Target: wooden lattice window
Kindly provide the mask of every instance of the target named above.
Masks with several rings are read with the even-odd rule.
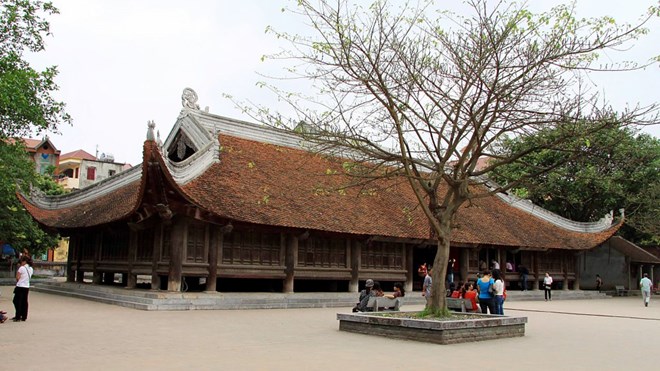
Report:
[[[538,266],[539,274],[543,274],[546,272],[559,272],[563,271],[562,266],[562,252],[557,250],[544,253],[539,253],[537,257],[538,257]]]
[[[188,226],[187,245],[187,262],[198,262],[202,263],[207,261],[206,257],[208,256],[206,247],[207,245],[207,239],[206,226],[202,224],[192,224]]]
[[[403,259],[405,251],[404,244],[398,243],[391,243],[374,241],[362,247],[361,254],[361,267],[370,269],[400,270],[404,269],[403,264]]]
[[[153,257],[154,231],[153,229],[147,229],[138,231],[137,246],[136,261],[151,261]]]
[[[127,228],[109,228],[103,231],[101,254],[101,260],[117,261],[122,260],[127,260],[128,256],[129,233]]]
[[[334,268],[347,268],[346,239],[331,239],[315,238],[311,237],[299,243],[298,260],[298,266]]]
[[[169,261],[171,253],[171,235],[172,229],[171,225],[167,225],[162,227],[162,232],[161,261]]]
[[[226,264],[254,265],[277,266],[281,265],[281,251],[282,243],[280,234],[276,233],[264,233],[252,231],[236,231],[224,237],[223,245],[222,262]]]
[[[94,233],[84,233],[79,239],[80,245],[79,247],[81,251],[81,260],[90,260],[94,259],[94,255],[96,248],[97,235]]]

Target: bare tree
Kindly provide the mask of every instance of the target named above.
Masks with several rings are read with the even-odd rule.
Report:
[[[566,139],[620,124],[649,124],[657,122],[657,105],[614,112],[583,84],[584,73],[591,70],[633,70],[655,64],[654,59],[638,64],[626,62],[604,67],[595,65],[599,52],[624,47],[646,32],[643,25],[658,14],[658,8],[651,8],[637,25],[617,25],[612,18],[577,19],[571,6],[558,6],[544,14],[533,14],[523,4],[477,0],[466,1],[472,15],[465,17],[445,11],[435,12],[432,2],[392,6],[385,1],[377,1],[367,7],[350,5],[348,1],[301,1],[291,10],[305,19],[313,31],[311,36],[287,34],[269,28],[279,38],[289,41],[291,47],[270,58],[294,61],[286,77],[311,82],[316,94],[307,96],[278,89],[274,84],[264,84],[295,109],[295,117],[286,119],[263,108],[251,106],[254,117],[268,124],[288,127],[304,121],[306,130],[298,130],[307,140],[317,143],[321,151],[351,157],[367,166],[345,169],[362,182],[377,177],[397,175],[407,180],[431,226],[432,236],[437,242],[430,309],[437,314],[445,310],[445,279],[454,217],[458,209],[471,199],[488,196],[515,186],[516,182],[495,189],[479,186],[484,176],[499,166],[516,161],[530,152],[552,148],[561,149]],[[562,135],[538,139],[538,145],[519,153],[499,153],[496,143],[506,137],[531,135],[550,126],[560,128]],[[485,168],[477,167],[477,161],[485,155],[492,159]],[[528,176],[551,171],[553,165]],[[580,148],[566,148],[579,156]]]

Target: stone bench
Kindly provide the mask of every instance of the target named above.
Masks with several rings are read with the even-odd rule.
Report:
[[[625,289],[625,287],[620,285],[616,285],[615,288],[615,292],[616,296],[627,296],[630,290]]]
[[[469,312],[473,311],[472,308],[472,303],[470,299],[457,298],[453,298],[447,297],[446,300],[446,304],[448,309],[461,312]]]
[[[397,298],[392,299],[384,297],[370,297],[368,302],[366,306],[366,310],[376,312],[384,310],[388,310],[399,311],[401,304],[401,299]]]

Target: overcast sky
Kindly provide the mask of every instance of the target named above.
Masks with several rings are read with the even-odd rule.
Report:
[[[282,0],[150,1],[112,0],[53,0],[61,14],[50,17],[52,36],[47,39],[46,51],[32,57],[35,67],[57,65],[60,73],[56,80],[61,88],[56,97],[67,104],[67,112],[73,116],[73,126],[62,126],[59,134],[49,134],[53,143],[62,153],[82,149],[94,155],[98,146],[99,153],[113,154],[117,162],[139,163],[149,120],[154,120],[164,140],[175,122],[181,107],[181,92],[186,87],[192,87],[198,94],[200,107],[209,106],[212,113],[239,119],[247,119],[222,94],[227,93],[241,100],[250,100],[278,109],[286,109],[263,89],[256,87],[254,83],[264,79],[256,73],[270,73],[276,67],[260,59],[277,48],[275,37],[264,32],[268,25],[306,32],[303,20],[280,10],[292,2]],[[633,73],[617,73],[592,77],[598,88],[619,110],[628,104],[657,102],[660,83],[660,68],[656,67]],[[617,0],[583,0],[578,2],[578,15],[583,17],[611,15],[621,22],[634,22],[655,0],[635,0],[624,2]],[[626,53],[641,62],[660,53],[660,20],[656,18],[650,25],[651,33]],[[656,136],[660,136],[660,127],[646,129]],[[544,7],[561,1],[542,1]],[[547,10],[535,4],[535,10]]]

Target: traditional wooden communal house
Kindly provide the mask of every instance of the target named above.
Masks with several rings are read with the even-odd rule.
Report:
[[[386,287],[396,281],[404,281],[408,289],[419,288],[418,265],[433,261],[435,243],[430,237],[430,228],[406,182],[385,179],[361,188],[342,188],[346,181],[342,175],[341,162],[309,151],[298,137],[281,131],[208,113],[199,109],[194,91],[185,89],[183,99],[183,108],[164,144],[154,134],[154,123],[149,123],[147,139],[144,143],[142,164],[81,190],[62,196],[18,195],[26,208],[40,224],[70,238],[68,281],[84,282],[86,272],[95,284],[115,284],[115,274],[122,274],[122,284],[130,288],[151,277],[151,289],[229,291],[358,291],[359,282],[370,278],[382,281]],[[514,286],[518,278],[515,267],[524,264],[530,271],[529,281],[536,287],[546,271],[566,288],[579,288],[579,267],[582,254],[609,239],[619,226],[611,216],[596,223],[578,223],[566,220],[528,203],[503,194],[473,201],[460,209],[453,233],[450,256],[455,259],[456,277],[474,279],[481,262],[498,260],[504,272],[507,261],[513,267],[506,279]]]

